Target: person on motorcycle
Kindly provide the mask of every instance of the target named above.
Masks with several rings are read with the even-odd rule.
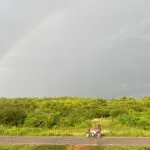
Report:
[[[97,127],[100,131],[101,129],[101,125],[99,124],[98,123]]]
[[[101,125],[99,124],[94,124],[91,129],[92,130],[99,132],[101,132]]]
[[[96,137],[101,137],[101,128],[100,124],[94,124],[88,131],[86,135],[88,137],[92,136],[90,137],[98,136]]]
[[[102,128],[100,124],[98,124],[97,127],[98,131],[101,132]]]

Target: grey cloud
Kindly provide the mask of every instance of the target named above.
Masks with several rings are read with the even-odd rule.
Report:
[[[130,88],[129,87],[129,85],[127,84],[121,84],[121,88],[124,89]]]
[[[25,0],[22,1],[18,0],[9,0],[3,1],[1,0],[0,3],[1,7],[0,8],[0,31],[2,36],[0,36],[0,43],[1,41],[0,50],[1,48],[0,55],[0,59],[6,52],[7,54],[8,50],[12,48],[17,42],[21,37],[25,36],[29,32],[36,27],[38,23],[48,15],[48,16],[64,7],[67,7],[67,0],[62,0],[64,1],[58,0],[54,0],[56,1],[50,0],[41,0],[43,1],[37,0],[30,0],[25,1]],[[59,6],[58,4],[59,2]]]
[[[124,1],[116,0],[112,1],[108,0],[80,0],[72,1],[36,0],[27,0],[22,3],[18,0],[14,0],[9,3],[9,8],[12,13],[7,15],[5,14],[2,21],[3,23],[2,35],[0,38],[4,43],[1,54],[4,56],[0,64],[2,68],[12,68],[12,73],[5,72],[5,76],[0,74],[0,95],[5,96],[92,96],[113,97],[118,96],[141,96],[149,92],[143,88],[145,83],[150,84],[149,75],[149,53],[149,35],[150,13],[149,6],[150,2],[146,0],[128,0]],[[9,28],[6,25],[7,19],[9,22]],[[10,30],[12,32],[9,37]],[[9,43],[10,41],[10,46],[6,45]],[[28,11],[26,10],[29,5]],[[4,12],[6,8],[2,10]],[[7,29],[9,30],[7,34]]]

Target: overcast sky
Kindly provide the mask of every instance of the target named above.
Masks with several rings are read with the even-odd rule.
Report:
[[[31,97],[54,96],[77,96],[104,97],[108,98],[124,96],[134,96],[138,97],[150,95],[150,68],[149,64],[150,58],[150,0],[61,0],[0,0],[0,96],[10,97],[27,96]]]

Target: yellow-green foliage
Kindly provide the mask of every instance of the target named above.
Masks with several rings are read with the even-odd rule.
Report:
[[[65,146],[59,145],[55,146],[57,145],[0,145],[0,150],[67,150],[67,147]],[[86,149],[89,150],[150,150],[150,147],[110,147],[94,146],[92,147],[86,146]],[[78,147],[76,146],[71,146],[69,147],[74,147],[75,150],[75,147]],[[84,146],[79,146],[82,147]]]
[[[16,98],[12,99],[2,98],[0,100],[0,134],[17,135],[83,135],[86,131],[92,124],[92,120],[97,119],[97,122],[101,124],[103,128],[103,135],[115,135],[119,136],[123,135],[127,136],[128,135],[140,136],[141,135],[146,136],[150,136],[150,97],[145,97],[141,99],[130,98],[126,97],[116,99],[108,100],[103,99],[99,98],[89,98],[67,97],[62,97],[58,98]]]

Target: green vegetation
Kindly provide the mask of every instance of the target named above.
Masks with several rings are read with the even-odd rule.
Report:
[[[67,148],[66,146],[63,146],[59,145],[57,146],[53,145],[55,146],[51,145],[0,145],[0,150],[67,150]],[[96,147],[88,147],[84,150],[88,149],[86,150],[150,150],[150,147],[100,147],[96,146],[98,147],[94,146]],[[74,150],[80,150],[79,148],[77,149],[74,148]],[[73,149],[69,149],[68,147],[68,150],[72,150]]]
[[[83,135],[95,120],[102,125],[103,131],[103,136],[150,136],[150,97],[145,97],[141,99],[130,98],[126,97],[116,99],[108,100],[103,99],[99,98],[89,98],[67,97],[62,97],[58,98],[13,98],[15,99],[0,98],[0,134],[3,135],[54,135],[58,136],[61,135]]]

